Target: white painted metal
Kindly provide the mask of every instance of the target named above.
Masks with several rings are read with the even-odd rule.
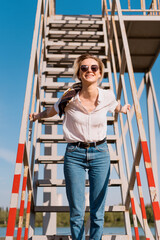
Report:
[[[146,140],[140,108],[139,101],[141,95],[144,88],[144,80],[143,78],[138,93],[136,89],[133,70],[126,35],[122,33],[122,40],[125,48],[120,50],[119,43],[119,38],[116,26],[118,20],[120,24],[120,32],[125,33],[124,21],[160,21],[159,16],[122,16],[120,5],[118,0],[113,1],[109,0],[110,6],[112,9],[107,17],[112,22],[111,27],[99,16],[69,16],[55,15],[55,0],[38,0],[37,10],[28,76],[27,83],[19,142],[25,145],[24,167],[25,171],[24,176],[28,176],[27,188],[29,192],[28,199],[32,197],[32,204],[33,208],[27,216],[26,227],[28,227],[30,217],[30,225],[29,238],[36,239],[70,239],[70,236],[56,236],[56,212],[69,211],[69,207],[65,206],[57,206],[57,196],[56,187],[65,187],[65,183],[64,179],[57,179],[57,164],[62,164],[64,161],[63,156],[58,156],[57,147],[59,143],[65,143],[63,136],[57,133],[57,125],[62,124],[63,118],[56,117],[39,121],[34,124],[30,122],[29,132],[27,128],[29,107],[32,113],[36,107],[37,112],[53,104],[57,101],[57,93],[65,90],[72,85],[72,83],[58,82],[58,77],[70,77],[73,73],[71,66],[72,61],[84,51],[97,51],[96,55],[104,61],[106,74],[110,82],[101,84],[101,87],[113,89],[112,69],[114,74],[116,91],[118,99],[120,99],[122,90],[124,94],[124,101],[128,103],[127,91],[125,85],[124,75],[126,64],[128,68],[133,96],[134,103],[131,112],[127,114],[127,120],[124,125],[122,115],[120,115],[120,123],[123,135],[119,138],[118,120],[117,116],[108,117],[107,121],[108,125],[112,125],[115,134],[106,136],[111,154],[111,169],[115,169],[119,179],[110,179],[109,186],[120,187],[121,191],[122,205],[118,206],[106,206],[104,211],[119,212],[124,212],[125,220],[126,235],[113,235],[103,236],[102,239],[110,240],[115,239],[119,240],[132,239],[132,235],[128,210],[131,196],[135,199],[136,211],[137,216],[143,228],[147,233],[151,240],[155,239],[151,233],[147,222],[143,220],[139,206],[134,196],[133,189],[135,182],[135,167],[137,172],[139,170],[138,166],[140,161],[142,151],[139,140],[136,150],[131,122],[135,111],[139,127],[140,140]],[[153,130],[154,122],[153,104],[154,102],[159,126],[160,128],[160,116],[158,104],[154,88],[151,72],[147,72],[148,96],[148,113],[150,136],[150,141],[152,162],[156,178],[156,183],[158,187],[158,174],[156,174],[157,167],[155,141],[155,134]],[[44,216],[43,233],[47,236],[34,236],[35,220],[35,212],[44,212]],[[134,161],[131,173],[130,172],[126,139],[126,134],[130,132],[131,145]],[[38,187],[44,187],[44,206],[37,206],[37,197]],[[117,57],[120,71],[119,84],[118,82],[115,55],[112,44],[113,36],[117,50]],[[122,159],[121,146],[124,147],[125,162],[127,171],[127,179],[124,173],[124,168]],[[11,201],[11,207],[17,207],[18,199],[18,194],[13,194]],[[39,164],[44,164],[44,179],[39,179]],[[22,164],[17,163],[15,170],[15,174],[21,174],[22,168]],[[142,7],[141,11],[145,14],[148,10],[145,9],[145,1],[141,0]],[[156,2],[157,1],[153,0],[152,10],[157,9]],[[75,36],[80,37],[82,41],[73,42]],[[103,12],[103,16],[106,10],[106,6],[102,0]],[[73,50],[73,53],[64,53],[61,49],[66,50]],[[151,194],[153,198],[155,188],[150,188]],[[91,42],[85,42],[86,37],[91,38]],[[42,156],[42,144],[44,147],[44,151],[46,155]],[[141,186],[138,193],[143,198]],[[110,54],[108,57],[108,43],[110,46]],[[118,16],[114,16],[115,11],[118,11]],[[29,168],[29,161],[31,155],[31,165]],[[110,32],[109,40],[106,32]],[[26,141],[27,130],[28,131],[28,141]],[[26,194],[22,192],[22,200]],[[34,127],[34,134],[32,139],[33,125]],[[89,211],[89,206],[87,206],[85,211]],[[85,186],[89,186],[88,179]],[[112,149],[112,143],[115,147],[115,150]],[[149,11],[156,15],[157,12]],[[31,98],[31,92],[33,86],[33,92]],[[43,127],[46,131],[43,135]],[[59,35],[62,39],[58,41]],[[158,220],[156,226],[160,225]],[[111,60],[113,65],[111,70]],[[130,0],[128,3],[130,9]],[[52,41],[55,38],[57,42]],[[79,51],[78,55],[75,49]],[[32,82],[34,78],[34,87]],[[32,187],[32,178],[34,182]],[[11,239],[7,235],[7,239]]]
[[[154,111],[153,98],[152,91],[150,83],[150,79],[149,74],[148,72],[146,75],[146,82],[147,96],[147,100],[148,118],[148,123],[149,133],[150,151],[151,156],[153,171],[154,171],[155,181],[157,192],[158,200],[159,198],[159,191],[158,176],[158,172],[157,155],[156,141],[155,130],[155,126]]]

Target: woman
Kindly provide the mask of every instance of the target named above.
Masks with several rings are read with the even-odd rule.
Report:
[[[81,82],[81,88],[74,87],[65,92],[63,96],[58,101],[54,106],[40,113],[36,114],[37,113],[30,114],[30,119],[36,120],[47,117],[51,117],[58,113],[61,116],[64,111],[63,131],[65,139],[68,142],[64,159],[64,172],[66,184],[66,191],[70,209],[70,219],[72,239],[75,240],[85,240],[84,223],[85,201],[85,179],[86,171],[88,171],[90,186],[90,239],[99,240],[102,238],[106,195],[110,172],[110,158],[108,148],[106,141],[106,132],[107,128],[106,121],[106,115],[108,111],[113,112],[113,111],[125,113],[125,115],[130,108],[131,105],[127,104],[122,107],[115,99],[114,93],[110,90],[104,90],[99,88],[98,85],[102,80],[104,71],[104,66],[101,60],[88,54],[84,54],[77,58],[74,65],[74,77],[77,77]]]

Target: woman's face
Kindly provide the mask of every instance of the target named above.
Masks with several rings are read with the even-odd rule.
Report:
[[[80,78],[83,84],[83,82],[94,83],[98,81],[98,80],[101,76],[101,75],[98,63],[97,61],[91,58],[90,58],[83,60],[80,65],[79,76],[79,80]]]

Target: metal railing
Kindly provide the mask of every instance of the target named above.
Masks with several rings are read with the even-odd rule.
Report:
[[[127,33],[124,24],[122,12],[119,0],[109,1],[110,9],[108,9],[106,0],[104,0],[102,4],[102,16],[105,16],[106,21],[109,49],[108,55],[112,64],[113,73],[115,82],[115,86],[118,100],[122,99],[122,95],[124,98],[124,102],[128,104],[128,99],[125,80],[127,74],[127,81],[130,80],[130,89],[131,89],[133,105],[130,113],[127,113],[127,120],[125,126],[122,117],[120,113],[120,123],[122,135],[121,136],[121,140],[124,152],[126,169],[128,181],[128,189],[126,195],[125,206],[128,208],[131,203],[135,233],[136,239],[139,239],[137,220],[138,217],[147,239],[154,239],[147,222],[147,218],[146,214],[139,167],[141,158],[143,156],[149,190],[154,216],[157,239],[160,239],[160,211],[158,195],[158,187],[155,182],[156,174],[153,170],[152,164],[156,167],[156,159],[151,163],[147,140],[139,101],[142,91],[143,91],[145,82],[149,84],[148,91],[151,95],[148,103],[148,107],[152,113],[148,118],[153,118],[153,106],[153,100],[156,107],[156,112],[158,123],[160,129],[159,119],[160,115],[152,78],[151,72],[148,72],[142,80],[138,92],[137,90],[131,57],[127,37]],[[127,152],[128,144],[126,141],[126,135],[129,131],[130,142],[133,161],[132,167],[130,172],[128,152]],[[136,119],[138,132],[137,147],[136,146],[132,123],[132,119],[134,114]],[[137,185],[141,211],[138,205],[135,206],[135,199],[133,191],[137,179]],[[141,10],[143,14],[147,12],[145,8],[145,2],[141,0]],[[152,1],[151,7],[155,9],[160,6],[157,1]],[[115,24],[115,16],[118,15],[118,23],[120,34],[122,36],[118,36],[117,29],[117,21]],[[117,67],[115,59],[115,53],[117,57],[119,71],[117,71]],[[153,119],[150,119],[150,130],[153,123]],[[122,46],[119,45],[119,37],[122,41]],[[128,1],[128,7],[130,11],[130,1]],[[130,31],[129,27],[127,31]]]
[[[128,10],[121,10],[120,4],[119,0],[109,0],[110,7],[108,10],[106,0],[102,0],[102,13],[106,20],[107,31],[109,47],[109,54],[112,64],[116,89],[118,99],[122,99],[122,91],[124,95],[124,100],[127,104],[128,100],[124,77],[125,68],[127,67],[130,85],[132,91],[133,105],[130,113],[127,113],[127,120],[125,124],[120,113],[120,124],[122,132],[121,140],[124,150],[126,168],[128,184],[128,189],[126,193],[126,206],[129,207],[130,202],[132,207],[134,224],[136,239],[139,238],[137,218],[138,218],[144,230],[147,239],[154,239],[147,223],[144,201],[141,184],[141,180],[139,170],[139,165],[142,155],[143,155],[151,199],[155,219],[155,223],[158,237],[160,236],[160,212],[158,200],[158,193],[156,196],[156,187],[153,174],[145,133],[139,100],[146,82],[148,89],[148,94],[151,95],[148,106],[154,101],[158,123],[160,129],[160,113],[157,101],[151,72],[148,72],[143,79],[137,92],[130,53],[128,47],[128,42],[123,20],[122,13],[126,11],[135,12],[141,11],[143,15],[150,13],[159,14],[159,1],[153,0],[150,9],[146,9],[144,0],[141,0],[141,9],[137,10],[131,9],[130,1],[128,0]],[[28,231],[30,219],[31,209],[35,204],[36,200],[33,187],[33,178],[37,173],[38,169],[35,168],[36,150],[35,152],[37,135],[37,121],[33,127],[33,123],[28,121],[29,112],[40,111],[40,88],[42,68],[42,61],[45,56],[45,29],[48,16],[52,16],[55,15],[55,0],[38,0],[33,39],[26,90],[20,133],[12,191],[8,222],[6,236],[6,240],[13,239],[16,221],[16,216],[19,200],[20,202],[20,209],[17,235],[17,239],[21,239],[25,204],[27,205],[27,212],[25,226],[25,231],[24,240],[28,239]],[[134,161],[132,164],[132,170],[130,171],[126,139],[126,135],[129,130],[132,152],[132,157]],[[114,18],[115,14],[118,15],[121,34],[123,45],[122,53],[119,46],[119,42]],[[139,136],[136,147],[133,131],[132,120],[134,113],[136,117]],[[140,201],[141,209],[140,209],[133,192],[136,178],[137,180],[138,190]],[[113,47],[113,40],[116,47],[118,62],[120,72],[117,76],[117,72]],[[20,200],[19,198],[19,189],[22,184],[22,192]],[[154,154],[152,150],[150,155]]]
[[[47,17],[55,14],[55,0],[38,0],[35,22],[31,53],[29,67],[26,90],[22,119],[19,140],[17,154],[14,177],[13,182],[12,191],[8,221],[6,235],[6,239],[13,239],[16,221],[16,215],[19,201],[20,203],[19,220],[18,224],[17,239],[21,239],[23,223],[24,211],[25,204],[27,204],[26,220],[25,225],[25,229],[24,240],[28,239],[28,231],[30,218],[30,214],[31,208],[35,201],[33,191],[33,171],[34,165],[35,149],[37,128],[36,123],[33,129],[33,123],[28,121],[29,119],[29,112],[37,111],[38,112],[40,108],[39,99],[39,93],[41,78],[42,64],[42,60],[44,56],[44,45],[45,29],[46,25]],[[19,199],[19,191],[22,184],[22,190],[21,199]]]
[[[142,0],[136,1],[136,6],[139,6],[139,8],[136,7],[136,9],[132,7],[132,5],[130,0],[123,1],[124,8],[122,9],[121,10],[124,15],[138,15],[160,15],[160,5],[159,0],[150,0],[150,4],[147,8],[147,4],[148,5],[146,0]],[[109,4],[108,5],[107,11],[110,16],[111,13],[112,6],[112,2],[113,1],[109,0],[105,2]],[[115,9],[115,14],[117,14],[117,9]],[[135,0],[131,2],[134,2],[133,7],[135,4]],[[103,0],[102,1],[102,5],[103,7]],[[104,9],[102,6],[103,12],[104,10]]]

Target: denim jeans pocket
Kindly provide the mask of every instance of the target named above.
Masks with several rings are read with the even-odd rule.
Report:
[[[105,142],[101,144],[96,146],[95,148],[100,152],[109,152],[109,151],[108,147],[107,142]]]
[[[71,144],[73,143],[68,143],[66,150],[68,152],[74,152],[77,148],[79,146],[75,145]]]

